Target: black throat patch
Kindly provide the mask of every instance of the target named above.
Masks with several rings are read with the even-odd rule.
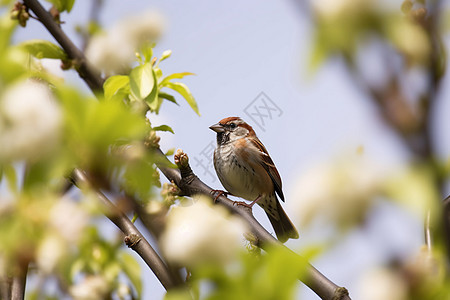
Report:
[[[221,132],[217,133],[217,143],[218,145],[222,145],[226,144],[229,140],[229,134],[231,133],[227,132]]]

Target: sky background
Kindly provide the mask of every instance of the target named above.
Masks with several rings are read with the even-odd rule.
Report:
[[[155,50],[156,57],[168,48],[173,51],[172,57],[160,65],[165,74],[188,71],[197,74],[182,80],[190,88],[199,105],[201,117],[197,116],[180,97],[180,107],[168,102],[164,104],[159,116],[151,118],[153,125],[169,124],[177,134],[162,134],[162,149],[181,148],[190,155],[192,168],[207,184],[216,189],[222,188],[215,176],[211,160],[211,146],[215,144],[215,134],[207,128],[227,116],[239,116],[252,125],[270,153],[282,177],[284,193],[287,197],[285,208],[296,224],[295,203],[290,203],[298,180],[317,165],[329,162],[342,155],[355,153],[362,148],[366,157],[377,164],[391,166],[400,165],[407,160],[407,154],[394,136],[378,118],[371,103],[355,85],[338,58],[329,60],[314,74],[308,72],[308,62],[312,45],[313,26],[302,6],[293,1],[199,1],[130,1],[106,0],[99,19],[106,29],[120,19],[148,9],[157,9],[167,18],[167,29]],[[312,262],[320,271],[337,284],[348,288],[353,299],[358,299],[359,278],[367,269],[385,262],[389,253],[402,256],[415,254],[422,243],[422,225],[415,215],[389,203],[378,203],[364,227],[349,234],[329,253]],[[439,153],[448,159],[450,151],[450,141],[448,137],[450,104],[447,100],[449,93],[449,75],[443,79],[443,90],[435,124],[439,142]],[[77,0],[71,15],[62,15],[64,29],[78,44],[80,40],[73,29],[75,25],[84,23],[88,19],[91,2]],[[299,228],[301,239],[286,244],[293,249],[299,250],[317,242],[324,233],[318,228]],[[52,39],[39,23],[30,19],[26,29],[17,30],[16,41],[33,38]],[[145,268],[144,298],[161,299],[165,292],[151,272]],[[247,115],[264,100],[275,110],[262,126],[260,118],[253,120]],[[70,82],[88,90],[75,72],[58,72]],[[316,299],[315,295],[303,286],[298,292],[301,299]],[[265,227],[272,231],[265,215],[259,207],[254,212]],[[373,62],[367,61],[375,77],[381,66]],[[400,7],[401,1],[391,1],[390,5]],[[57,70],[59,62],[46,64]]]

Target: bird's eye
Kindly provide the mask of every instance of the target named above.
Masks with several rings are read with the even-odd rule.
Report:
[[[236,126],[236,124],[234,123],[230,123],[230,128],[235,128]]]

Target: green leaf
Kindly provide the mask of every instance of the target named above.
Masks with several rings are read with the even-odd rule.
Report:
[[[140,100],[144,100],[151,93],[154,88],[155,84],[155,77],[152,68],[151,64],[147,62],[147,63],[136,67],[131,71],[130,76],[130,87],[132,95],[136,98]]]
[[[168,150],[165,154],[165,156],[172,156],[175,152],[175,148],[172,148]]]
[[[135,223],[138,217],[138,214],[136,213],[134,213],[131,221],[133,223]]]
[[[174,82],[167,82],[166,84],[165,82],[165,87],[172,89],[177,92],[184,97],[193,110],[200,116],[198,106],[188,87],[185,84],[177,82],[173,83]]]
[[[151,62],[153,55],[153,50],[154,44],[152,43],[148,44],[148,42],[141,47],[141,51],[144,57],[144,60],[147,64],[147,62]]]
[[[26,41],[18,45],[23,48],[32,55],[39,59],[43,58],[56,59],[67,59],[67,56],[63,49],[56,45],[46,40],[40,40],[36,39],[32,40]]]
[[[170,50],[165,50],[162,54],[161,58],[160,58],[159,62],[161,62],[170,57],[172,53],[172,50],[168,49]]]
[[[47,0],[47,2],[49,2],[53,4],[57,9],[58,11],[62,12],[66,11],[69,12],[71,11],[74,4],[75,0]]]
[[[161,98],[165,99],[178,105],[174,96],[163,92],[159,92],[158,95]]]
[[[181,73],[175,73],[168,76],[163,79],[161,83],[161,86],[165,86],[167,83],[168,82],[173,79],[181,79],[185,77],[185,76],[194,75],[196,74],[188,72],[183,72]]]
[[[116,75],[108,78],[105,82],[103,86],[104,88],[104,96],[106,100],[108,100],[112,98],[120,89],[124,88],[128,85],[130,84],[130,80],[129,76],[123,75]]]
[[[157,80],[159,80],[162,76],[163,75],[162,71],[159,67],[155,66],[153,69],[155,72]]]
[[[65,10],[68,12],[70,12],[72,9],[75,2],[75,0],[67,0],[63,1],[65,2]]]
[[[157,100],[150,103],[148,103],[148,105],[151,111],[156,113],[157,114],[158,114],[163,101],[161,97],[160,99],[159,97],[155,99]]]
[[[123,173],[122,178],[124,180],[123,189],[128,193],[137,195],[139,198],[144,200],[151,199],[152,187],[160,185],[159,181],[158,172],[149,162],[152,158],[149,156],[145,156],[142,160],[132,163],[128,164],[126,168]]]
[[[11,41],[11,37],[14,31],[18,24],[17,20],[12,20],[9,14],[3,14],[0,18],[0,54],[3,54],[3,51],[8,47],[9,47]]]
[[[99,102],[93,99],[84,97],[76,90],[72,89],[65,89],[60,91],[60,97],[65,113],[65,120],[66,122],[64,138],[64,147],[68,153],[72,156],[75,163],[86,166],[102,166],[112,162],[104,157],[110,150],[110,146],[120,140],[128,140],[141,139],[145,136],[147,129],[144,117],[129,110],[122,101],[105,101]]]
[[[6,179],[8,184],[8,189],[13,192],[17,192],[18,191],[17,180],[17,176],[15,168],[11,165],[7,164],[2,167],[3,177],[4,175]]]
[[[133,256],[127,253],[123,252],[122,253],[120,261],[123,270],[128,277],[135,288],[137,292],[138,296],[139,299],[142,294],[142,288],[141,269],[140,265]]]
[[[153,87],[150,94],[146,97],[145,98],[144,100],[149,106],[158,101],[155,100],[158,100],[158,89],[156,75],[154,69],[152,69],[153,81]]]
[[[160,125],[162,126],[153,127],[153,130],[158,131],[170,132],[174,134],[174,132],[172,128],[170,126],[166,125]]]

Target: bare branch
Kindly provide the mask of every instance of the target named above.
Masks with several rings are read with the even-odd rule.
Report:
[[[103,83],[104,82],[98,71],[90,65],[83,53],[75,45],[62,30],[59,25],[54,20],[50,13],[46,11],[42,5],[36,0],[24,0],[24,4],[30,9],[32,10],[38,19],[47,29],[65,51],[69,57],[69,58],[73,60],[73,64],[80,76],[88,85],[91,90],[95,93],[102,91]]]
[[[167,159],[161,150],[158,147],[155,151],[157,155],[161,157],[157,166],[169,180],[174,182],[181,190],[183,195],[190,196],[197,194],[205,195],[210,197],[214,196],[215,191],[200,180],[192,171],[188,163],[178,163],[179,170],[169,167],[171,164]],[[225,207],[232,213],[240,216],[250,226],[251,232],[256,240],[256,243],[262,248],[269,251],[273,246],[282,247],[286,250],[286,255],[298,255],[286,247],[275,238],[256,220],[252,214],[251,209],[244,206],[234,205],[234,201],[220,195],[215,202]],[[305,259],[305,263],[308,267],[306,278],[299,278],[322,299],[350,299],[348,292],[345,288],[338,286],[326,277],[310,264]]]
[[[125,214],[118,209],[100,190],[92,186],[91,181],[85,173],[78,169],[73,171],[76,183],[80,186],[88,186],[92,188],[101,202],[108,210],[107,217],[126,235],[124,240],[127,246],[131,248],[138,253],[154,273],[166,290],[173,288],[181,283],[173,279],[167,266],[158,255],[156,252],[145,238]]]
[[[0,299],[10,299],[11,297],[12,278],[11,278],[7,276],[0,276]]]
[[[25,295],[25,290],[27,273],[28,269],[28,263],[18,269],[12,280],[11,291],[11,300],[23,300]]]

